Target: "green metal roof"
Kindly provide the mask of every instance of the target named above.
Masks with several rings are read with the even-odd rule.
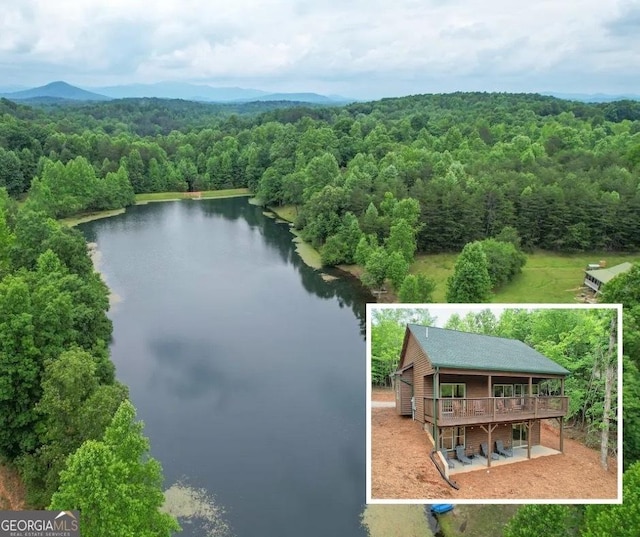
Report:
[[[629,262],[625,262],[618,265],[608,268],[590,270],[584,271],[589,275],[595,278],[603,284],[608,282],[616,276],[622,273],[626,272],[632,268],[632,264]]]
[[[519,340],[458,331],[414,324],[409,324],[407,327],[419,343],[433,365],[446,368],[463,369],[475,369],[491,371],[510,371],[522,373],[568,375],[569,371]]]

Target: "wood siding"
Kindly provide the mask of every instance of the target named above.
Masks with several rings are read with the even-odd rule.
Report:
[[[413,366],[404,372],[396,378],[396,410],[399,415],[412,415],[411,399],[412,397],[413,375]]]
[[[413,372],[414,384],[414,394],[416,402],[416,419],[420,422],[424,422],[424,405],[423,401],[425,394],[425,384],[424,379],[426,375],[431,375],[434,370],[431,363],[414,337],[413,334],[409,333],[403,363],[403,368],[412,363],[414,364]]]
[[[487,443],[488,438],[487,433],[479,425],[465,427],[465,453],[468,455],[480,455],[480,443]],[[513,423],[500,423],[492,432],[492,445],[489,449],[495,453],[495,440],[501,440],[506,448],[512,448],[512,427]],[[540,420],[535,420],[531,430],[531,446],[540,445],[540,438],[541,424]],[[455,453],[449,450],[448,454],[449,458],[455,459]],[[525,447],[516,449],[527,449]],[[440,427],[440,432],[444,429]]]

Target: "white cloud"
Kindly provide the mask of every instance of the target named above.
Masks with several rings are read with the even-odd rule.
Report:
[[[41,82],[38,69],[48,65],[46,76],[57,68],[61,79],[74,72],[78,83],[141,82],[179,80],[259,82],[274,89],[290,87],[309,89],[311,85],[364,91],[367,86],[400,93],[464,89],[519,89],[504,86],[524,85],[521,89],[552,89],[560,80],[566,87],[574,76],[590,82],[585,91],[599,91],[606,78],[634,81],[623,73],[637,56],[639,43],[630,29],[637,15],[630,2],[591,0],[516,2],[509,0],[379,0],[343,2],[336,0],[235,0],[166,0],[162,1],[98,0],[32,0],[17,4],[12,0],[0,0],[0,77],[11,83],[23,82],[16,77],[29,77],[28,83]]]

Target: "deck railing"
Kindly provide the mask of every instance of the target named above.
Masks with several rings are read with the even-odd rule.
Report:
[[[424,410],[425,418],[430,418],[430,422],[436,416],[439,424],[452,423],[478,423],[484,421],[511,421],[520,417],[525,418],[537,418],[556,417],[565,415],[568,410],[568,396],[518,396],[514,397],[455,398],[441,398],[435,400],[435,409],[438,413],[434,413],[434,400],[426,397],[424,399]]]

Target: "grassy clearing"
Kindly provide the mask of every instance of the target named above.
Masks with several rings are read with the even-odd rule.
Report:
[[[545,252],[535,252],[527,255],[527,262],[522,271],[514,280],[496,292],[492,301],[498,303],[571,303],[575,302],[584,278],[584,270],[587,264],[604,260],[609,267],[626,261],[631,262],[640,261],[640,254],[617,254],[598,252],[574,254],[564,254]],[[448,276],[452,274],[457,254],[419,255],[411,268],[411,273],[424,273],[436,281],[437,286],[434,295],[434,302],[445,302],[446,284]]]
[[[224,198],[250,196],[249,188],[239,188],[233,189],[206,191],[202,191],[197,193],[191,192],[168,192],[150,193],[136,194],[136,204],[141,204],[150,202],[171,201],[186,199],[203,199]]]
[[[293,205],[284,205],[286,206],[273,207],[269,207],[270,210],[277,215],[277,217],[283,220],[290,222],[294,222],[297,216],[298,212],[297,206]]]
[[[65,225],[72,227],[82,223],[113,216],[124,213],[126,209],[113,209],[115,210],[110,210],[94,212],[76,216],[61,219],[60,222]]]
[[[383,505],[374,504],[367,505],[362,516],[362,524],[366,529],[370,537],[433,537],[426,518],[423,505]]]
[[[506,523],[513,515],[517,509],[518,505],[457,505],[454,511],[439,518],[441,529],[443,533],[446,537],[482,537],[491,536],[498,537],[502,536],[503,528]]]

